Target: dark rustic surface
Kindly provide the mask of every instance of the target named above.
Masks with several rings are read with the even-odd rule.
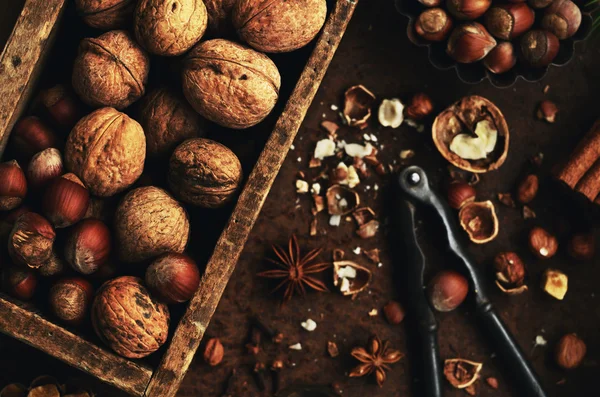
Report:
[[[373,240],[360,240],[355,237],[353,223],[343,223],[339,229],[325,228],[326,219],[320,218],[321,230],[328,233],[317,238],[300,237],[304,249],[322,246],[327,250],[322,259],[328,259],[332,248],[344,248],[349,257],[374,270],[374,280],[369,290],[353,301],[336,293],[320,294],[312,293],[281,308],[276,297],[267,295],[273,285],[256,277],[255,273],[269,267],[263,260],[271,242],[285,243],[292,232],[307,237],[310,218],[309,197],[301,197],[297,208],[294,181],[298,169],[306,170],[309,154],[323,134],[316,131],[324,113],[329,120],[336,117],[329,105],[339,104],[345,87],[358,83],[366,85],[380,98],[396,96],[407,100],[413,92],[424,91],[431,95],[440,108],[469,93],[482,95],[494,101],[504,113],[511,129],[511,147],[507,161],[499,171],[483,177],[477,191],[481,199],[494,198],[496,193],[509,190],[526,165],[529,156],[540,151],[545,153],[542,175],[546,175],[552,165],[566,156],[598,116],[598,100],[595,94],[600,90],[600,50],[595,40],[578,47],[574,61],[565,67],[552,69],[542,82],[531,84],[519,82],[511,89],[498,90],[486,83],[470,87],[460,83],[452,71],[440,72],[428,64],[424,50],[413,47],[405,37],[406,20],[394,13],[390,0],[368,0],[361,3],[295,143],[274,185],[207,333],[222,338],[226,351],[224,362],[218,368],[209,368],[197,355],[178,395],[183,396],[221,396],[232,369],[238,368],[231,394],[235,396],[261,396],[271,394],[258,392],[249,372],[255,360],[245,354],[250,312],[260,313],[272,326],[285,334],[286,339],[280,347],[265,342],[266,352],[258,357],[268,365],[275,358],[285,359],[291,366],[281,371],[279,382],[285,386],[293,383],[328,384],[338,381],[347,396],[410,396],[410,355],[394,365],[383,388],[379,389],[371,379],[349,379],[345,375],[356,363],[348,353],[355,344],[364,344],[371,333],[376,333],[404,352],[410,342],[406,335],[411,319],[398,326],[389,326],[381,316],[369,317],[368,312],[373,308],[379,309],[391,298],[401,299],[401,282],[393,278],[393,268],[401,275],[401,263],[394,263],[386,252],[380,269],[350,251],[357,246],[368,248],[387,246],[384,234]],[[560,249],[556,258],[543,262],[528,254],[525,244],[525,233],[533,223],[547,226],[561,237],[563,247],[566,235],[581,223],[573,215],[576,204],[558,196],[556,186],[543,177],[542,192],[532,205],[538,216],[537,220],[523,221],[518,210],[498,207],[501,229],[498,239],[482,247],[471,246],[471,251],[483,268],[490,269],[490,260],[497,251],[510,249],[519,252],[528,263],[530,291],[518,297],[509,297],[492,288],[492,300],[534,365],[551,396],[597,396],[600,348],[600,306],[598,302],[599,259],[588,263],[575,263]],[[496,376],[501,384],[497,392],[481,383],[479,396],[518,396],[502,373],[501,365],[492,358],[493,348],[485,343],[473,321],[470,308],[466,306],[452,313],[438,315],[443,358],[459,356],[484,362],[483,377]],[[0,385],[12,380],[27,382],[39,374],[49,373],[62,378],[84,375],[6,337],[0,337]],[[396,130],[380,129],[373,123],[370,129],[386,147],[382,151],[383,159],[397,158],[399,150],[410,148],[416,151],[414,162],[423,165],[441,181],[446,165],[434,149],[428,134],[419,134],[406,126]],[[588,356],[582,367],[569,373],[558,370],[552,363],[551,353],[555,342],[564,332],[577,332],[588,344]],[[559,302],[545,296],[538,286],[543,269],[551,266],[562,269],[570,276],[570,287],[564,302]],[[535,106],[543,98],[555,99],[561,110],[556,125],[547,125],[534,119]],[[453,265],[432,238],[426,247],[431,268],[449,267]],[[362,200],[382,214],[386,189],[380,189],[377,197],[360,189]],[[328,358],[325,349],[327,340],[337,341],[341,355],[335,359]],[[313,334],[302,330],[299,323],[310,317],[319,324]],[[543,335],[549,341],[546,347],[532,348],[535,335]],[[348,140],[360,141],[360,134],[345,129],[341,134]],[[287,344],[302,342],[303,351],[288,351]],[[99,388],[103,396],[118,396],[115,391]],[[447,396],[467,395],[447,387]],[[379,177],[374,177],[364,185],[383,184]],[[435,238],[436,230],[432,225],[425,229]],[[548,94],[542,92],[546,84],[551,85]]]

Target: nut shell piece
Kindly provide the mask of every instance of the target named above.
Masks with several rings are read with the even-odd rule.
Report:
[[[170,188],[178,198],[187,203],[208,208],[214,208],[221,207],[232,199],[240,187],[243,176],[241,164],[236,155],[227,147],[217,142],[202,138],[188,139],[177,147],[170,159],[168,181]]]
[[[92,306],[92,320],[95,331],[102,341],[118,354],[128,358],[142,358],[158,350],[167,340],[170,316],[167,306],[153,299],[138,277],[123,276],[109,281],[102,285],[98,291]]]
[[[494,205],[490,200],[482,202],[471,202],[462,207],[459,213],[460,224],[467,233],[471,241],[477,244],[484,244],[496,238],[499,230],[498,220],[495,211]]]
[[[509,128],[501,111],[488,99],[478,96],[466,96],[446,109],[437,116],[432,127],[432,137],[437,148],[444,158],[457,167],[473,173],[483,173],[497,169],[505,162],[509,147]],[[450,150],[450,144],[455,136],[459,134],[474,131],[477,123],[487,119],[497,130],[497,142],[492,152],[488,154],[486,158],[478,160],[468,160],[462,158]]]
[[[93,107],[111,106],[120,109],[125,108],[143,96],[148,76],[150,64],[149,57],[141,47],[136,43],[128,32],[121,30],[116,30],[105,33],[97,38],[87,38],[82,40],[79,47],[79,52],[73,67],[72,83],[75,91],[84,102]]]
[[[352,261],[344,260],[334,261],[333,264],[334,269],[333,274],[333,280],[334,286],[340,286],[340,292],[345,296],[357,294],[367,288],[370,283],[372,278],[372,274],[370,270]],[[340,277],[339,272],[346,267],[353,268],[356,272],[356,276],[351,279]],[[344,289],[344,280],[348,280],[348,285],[347,289]]]
[[[187,245],[190,231],[190,226],[187,214],[183,207],[164,190],[153,186],[148,186],[132,190],[125,196],[118,206],[115,217],[115,241],[120,259],[129,263],[143,261],[167,252],[173,252],[182,253]]]
[[[65,160],[67,169],[76,174],[84,183],[92,194],[103,197],[111,196],[124,190],[135,182],[143,172],[146,149],[146,141],[143,129],[137,122],[126,115],[112,108],[100,108],[80,120],[70,133],[65,146]]]
[[[265,52],[288,52],[301,48],[310,42],[320,31],[325,21],[327,12],[327,0],[297,0],[293,1],[279,0],[240,0],[234,7],[232,18],[234,26],[242,39],[255,49]]]
[[[97,29],[107,30],[126,27],[129,23],[131,17],[135,6],[135,0],[75,0],[76,7],[86,24]]]
[[[275,64],[265,55],[246,47],[227,40],[215,39],[202,42],[194,47],[184,61],[183,72],[183,89],[185,97],[194,109],[204,117],[220,125],[235,129],[243,129],[257,124],[269,114],[277,101],[281,84],[281,77]]]
[[[206,8],[202,0],[140,0],[137,5],[134,20],[134,30],[137,41],[151,53],[163,56],[176,56],[185,53],[199,41],[204,34],[208,21]]]

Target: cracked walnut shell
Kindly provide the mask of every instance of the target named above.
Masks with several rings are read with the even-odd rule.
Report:
[[[81,179],[92,194],[103,197],[111,196],[124,190],[135,182],[143,172],[146,149],[146,142],[143,129],[137,122],[126,115],[112,108],[102,108],[93,112],[79,121],[68,136],[65,148],[65,160],[67,169],[74,173]]]
[[[124,276],[109,281],[103,284],[98,291],[92,306],[92,322],[96,333],[100,339],[119,355],[129,358],[142,358],[158,350],[167,340],[170,316],[167,306],[153,299],[138,277]]]
[[[235,129],[243,129],[258,124],[271,112],[277,101],[281,84],[281,77],[275,64],[265,55],[246,47],[227,40],[216,39],[203,42],[194,47],[185,60],[183,68],[183,89],[185,97],[195,110],[206,118],[220,125]]]
[[[129,192],[120,203],[115,213],[115,231],[118,254],[121,260],[128,263],[139,262],[150,259],[164,253],[171,252],[182,253],[187,245],[190,231],[190,226],[188,216],[184,208],[163,189],[152,186],[148,186],[135,189]]]
[[[134,26],[135,36],[138,42],[151,53],[163,56],[176,56],[185,53],[201,39],[207,27],[207,10],[202,0],[140,0],[136,8],[134,19]]]
[[[178,198],[187,203],[208,208],[217,208],[231,200],[239,188],[242,181],[242,169],[240,161],[232,151],[220,143],[204,138],[188,139],[176,148],[170,160],[168,178],[169,186]]]
[[[79,52],[73,67],[72,83],[75,91],[84,102],[93,107],[111,106],[122,110],[143,96],[148,76],[150,64],[148,56],[142,48],[136,43],[128,32],[121,30],[107,32],[97,38],[87,38],[82,40],[79,47]]]
[[[235,6],[233,12],[233,23],[240,37],[251,46],[258,50],[266,52],[287,52],[296,50],[308,44],[320,31],[325,21],[327,12],[327,0],[297,0],[293,1],[279,0],[239,0]]]
[[[97,29],[107,30],[126,27],[133,13],[135,5],[135,0],[75,0],[77,9],[86,24]]]

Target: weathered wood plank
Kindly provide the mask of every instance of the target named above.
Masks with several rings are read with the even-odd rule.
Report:
[[[312,101],[340,42],[356,6],[356,2],[351,0],[339,0],[329,18],[310,58],[254,169],[250,175],[227,226],[221,235],[206,269],[199,288],[177,328],[170,345],[144,394],[148,397],[171,397],[175,395],[198,348],[205,331],[216,309],[251,230],[258,216],[270,189]]]
[[[0,57],[0,156],[3,152],[11,130],[26,105],[45,59],[50,51],[52,38],[58,26],[58,22],[65,8],[67,0],[27,0]]]
[[[0,331],[40,350],[131,394],[138,396],[142,396],[152,376],[152,370],[146,367],[113,354],[48,321],[41,316],[0,297]]]

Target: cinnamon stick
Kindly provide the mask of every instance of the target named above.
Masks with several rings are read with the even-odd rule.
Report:
[[[575,190],[581,193],[587,197],[590,201],[594,201],[600,192],[600,159],[597,159],[595,163],[592,166],[584,175],[579,181],[575,187]]]
[[[573,189],[592,166],[600,156],[600,120],[599,118],[588,133],[583,138],[577,146],[564,166],[557,172],[556,177]]]

